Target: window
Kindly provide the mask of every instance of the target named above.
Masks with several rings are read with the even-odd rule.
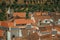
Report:
[[[46,20],[45,22],[47,23],[49,21]]]
[[[25,24],[16,24],[16,26],[23,26],[27,24]]]
[[[49,19],[45,19],[44,21],[43,19],[43,23],[50,23],[50,20]]]

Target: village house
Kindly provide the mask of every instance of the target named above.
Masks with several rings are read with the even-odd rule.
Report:
[[[53,16],[51,16],[52,14],[50,15],[48,14],[48,12],[34,12],[32,13],[31,12],[28,14],[29,18],[26,18],[26,12],[15,12],[13,13],[13,20],[10,21],[0,21],[0,26],[2,26],[8,29],[9,29],[4,31],[4,30],[1,30],[0,36],[4,38],[3,36],[5,32],[8,34],[5,34],[5,35],[9,35],[7,36],[7,39],[10,39],[10,40],[13,39],[13,35],[16,40],[19,39],[19,40],[26,37],[29,35],[33,33],[35,33],[35,32],[38,33],[38,34],[41,37],[42,40],[45,37],[46,38],[46,40],[48,39],[48,37],[50,38],[49,40],[51,39],[52,40],[51,35],[52,37],[57,36],[58,37],[58,35],[60,35],[59,33],[60,33],[59,24],[60,24],[60,18],[57,18],[55,25],[53,25],[54,20],[52,19]],[[55,17],[59,17],[59,15],[58,14],[55,14],[55,15],[58,15],[58,16]],[[55,28],[53,29],[53,27]],[[46,36],[48,36],[47,38]],[[45,35],[47,35],[45,36]],[[6,32],[7,31],[7,32]],[[27,40],[27,39],[26,39]],[[57,40],[57,39],[56,40]]]

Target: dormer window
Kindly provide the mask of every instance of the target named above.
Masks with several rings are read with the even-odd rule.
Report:
[[[47,19],[43,20],[43,23],[49,23],[51,22]]]

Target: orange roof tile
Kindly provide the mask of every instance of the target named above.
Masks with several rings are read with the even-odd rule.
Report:
[[[8,26],[10,27],[14,27],[14,23],[12,22],[8,22]]]
[[[26,17],[26,13],[24,12],[16,12],[12,15],[16,17],[17,16],[22,17]]]
[[[14,22],[15,20],[16,24],[26,24],[26,19],[15,19]]]
[[[48,16],[33,16],[35,17],[35,21],[38,22],[40,18],[41,22],[42,21],[45,19],[50,19],[52,17]]]
[[[43,13],[41,12],[34,12],[34,15],[41,15]]]
[[[35,12],[34,17],[36,22],[40,21],[38,20],[41,19],[39,20],[50,19],[51,18],[48,14],[47,12]],[[44,16],[45,14],[46,16]],[[48,15],[46,15],[46,14],[47,14]]]
[[[55,25],[57,26],[54,26],[57,31],[60,31],[60,25]]]
[[[29,19],[15,19],[16,24],[25,24],[34,23],[33,20]]]
[[[2,21],[1,24],[1,26],[8,27],[8,25],[7,21]]]
[[[32,23],[33,25],[34,21],[33,20],[29,19],[27,19],[27,24]]]
[[[14,23],[13,22],[3,21],[1,22],[1,26],[8,27],[14,27]]]
[[[5,32],[2,30],[0,30],[0,37],[5,35],[2,34]]]
[[[52,17],[48,16],[39,16],[39,19],[43,20],[46,19],[50,19]]]

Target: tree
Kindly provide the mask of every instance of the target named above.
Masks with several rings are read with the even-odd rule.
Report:
[[[0,12],[0,21],[6,20],[6,12],[5,14],[6,10],[6,5],[4,1],[0,4],[0,10],[3,12]]]
[[[26,15],[27,20],[29,17],[29,12],[27,10]]]
[[[0,15],[0,21],[2,21],[6,20],[6,14],[3,12],[1,12]]]

